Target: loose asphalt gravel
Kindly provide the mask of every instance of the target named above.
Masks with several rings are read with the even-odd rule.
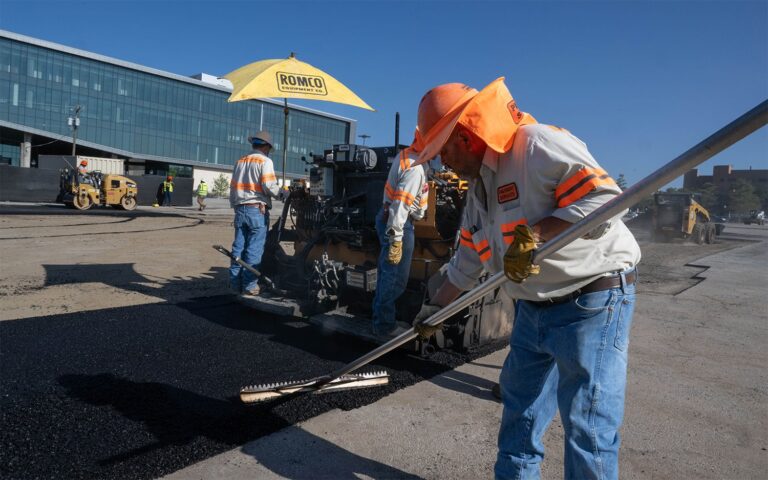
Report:
[[[370,368],[385,368],[392,377],[388,386],[323,395],[303,395],[284,401],[244,407],[235,396],[244,381],[258,384],[283,380],[296,380],[324,374],[369,351],[373,346],[342,335],[325,336],[313,326],[271,318],[254,318],[253,312],[234,302],[232,295],[197,299],[175,305],[159,304],[0,322],[0,376],[3,382],[0,403],[0,463],[3,478],[101,478],[124,479],[155,478],[332,409],[352,409],[375,401],[396,390],[435,375],[502,346],[493,345],[468,355],[438,354],[427,360],[400,351],[386,356]]]

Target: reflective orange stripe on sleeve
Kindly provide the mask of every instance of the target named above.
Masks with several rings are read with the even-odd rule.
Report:
[[[518,220],[501,225],[502,238],[505,244],[510,245],[514,240],[514,230],[517,225],[523,224],[527,224],[527,219],[523,218]]]
[[[246,190],[255,191],[263,194],[263,190],[260,183],[246,183],[236,182],[232,181],[230,184],[231,188],[238,190]]]
[[[559,185],[555,190],[555,197],[558,208],[562,208],[571,204],[580,199],[593,190],[602,185],[607,185],[616,186],[614,180],[601,168],[594,169],[586,167],[580,170]]]
[[[257,157],[246,156],[239,159],[237,163],[251,163],[262,164],[264,163],[264,159]]]
[[[482,262],[487,262],[491,257],[491,251],[490,246],[488,240],[483,240],[476,245],[475,244],[475,248]]]
[[[400,158],[400,170],[403,171],[407,170],[410,166],[410,162],[405,150],[404,149],[401,153]]]
[[[389,183],[385,183],[385,192],[387,197],[391,202],[400,201],[405,204],[409,206],[415,201],[415,197],[406,191],[400,190],[395,191],[393,187]]]
[[[413,203],[415,199],[414,196],[404,191],[400,190],[396,191],[392,199],[394,201],[398,200],[404,203],[409,206]]]
[[[260,181],[263,183],[271,182],[275,182],[276,180],[276,175],[271,173],[266,173],[268,174],[262,174]]]
[[[391,200],[394,195],[395,192],[393,186],[392,188],[388,182],[386,183],[385,184],[385,193],[388,199]]]
[[[461,227],[460,231],[460,235],[459,242],[461,246],[467,247],[475,251],[474,243],[473,243],[471,235],[469,231]]]
[[[428,198],[425,196],[420,200],[419,207],[422,208],[426,207],[428,204]]]
[[[474,250],[479,256],[481,261],[486,262],[491,258],[491,249],[488,240],[483,240],[477,244],[473,244],[472,235],[467,229],[461,228],[460,231],[460,237],[459,241],[461,246],[464,246]]]

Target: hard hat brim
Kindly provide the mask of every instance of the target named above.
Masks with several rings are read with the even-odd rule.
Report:
[[[514,140],[515,133],[520,126],[537,122],[530,114],[518,111],[516,105],[504,82],[504,77],[500,77],[492,82],[480,91],[466,99],[462,98],[453,109],[434,125],[424,140],[425,146],[416,164],[421,164],[437,156],[453,132],[457,124],[462,124],[485,142],[486,146],[500,154],[511,148]]]

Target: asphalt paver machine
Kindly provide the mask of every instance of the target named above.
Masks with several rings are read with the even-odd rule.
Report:
[[[374,148],[351,144],[341,144],[303,161],[307,164],[309,182],[292,183],[279,220],[269,233],[260,272],[268,280],[258,296],[243,295],[240,300],[253,309],[274,314],[301,317],[328,330],[343,332],[381,343],[371,332],[371,307],[377,282],[377,260],[380,249],[375,227],[375,217],[381,206],[387,174],[398,150],[393,147]],[[450,259],[455,247],[467,184],[451,173],[438,171],[430,174],[429,206],[425,218],[414,223],[415,245],[408,287],[397,303],[398,321],[410,326],[428,294],[430,277],[436,285],[443,265]],[[444,328],[428,341],[415,342],[413,346],[423,353],[445,348],[463,351],[507,336],[511,330],[512,301],[499,288],[468,306],[443,324]]]

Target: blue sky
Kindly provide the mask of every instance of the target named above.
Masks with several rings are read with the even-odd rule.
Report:
[[[257,1],[72,1],[0,0],[0,28],[182,75],[204,72],[219,76],[255,60],[286,57],[291,53],[337,77],[378,111],[374,112],[324,102],[298,101],[294,103],[358,120],[358,134],[369,134],[368,145],[393,145],[395,111],[401,114],[401,140],[412,136],[419,99],[430,88],[441,83],[461,82],[480,88],[503,75],[520,108],[533,114],[540,122],[565,127],[586,142],[594,156],[615,178],[622,172],[631,185],[768,97],[768,1],[614,1],[572,2],[354,1],[329,2]],[[700,172],[709,174],[714,164],[731,164],[736,168],[768,168],[768,129],[764,128],[701,166]]]

